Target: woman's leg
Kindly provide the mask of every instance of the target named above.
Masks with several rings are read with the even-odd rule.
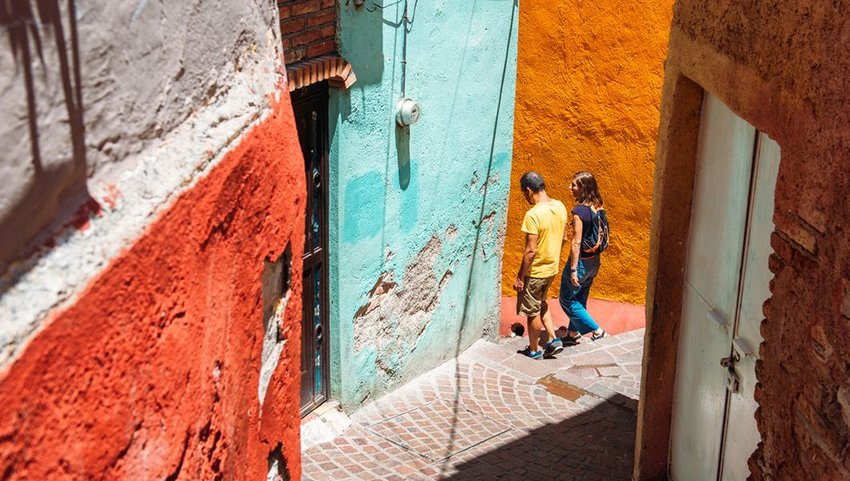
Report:
[[[579,322],[576,323],[577,331],[581,334],[585,334],[592,331],[599,331],[599,326],[589,313],[586,306],[593,278],[586,285],[581,286],[580,290],[576,296],[572,301],[571,309]]]
[[[584,263],[581,259],[576,270],[581,284],[577,287],[572,285],[567,266],[562,277],[559,296],[559,303],[570,320],[567,334],[573,337],[578,334],[582,334],[597,330],[599,327],[586,310],[586,302],[590,286],[594,277],[587,278],[587,272]]]
[[[587,302],[590,290],[596,275],[598,274],[600,263],[599,256],[582,261],[584,262],[586,272],[586,276],[582,283],[582,288],[577,295],[577,300],[579,301],[586,311]],[[585,328],[588,330],[583,331],[582,334],[592,331],[595,335],[599,335],[605,331],[592,318],[588,313],[589,321],[585,323]]]
[[[579,291],[576,296],[576,300],[586,309],[587,305],[587,301],[589,296],[589,292],[593,282],[594,278],[591,278],[583,282],[581,287]]]

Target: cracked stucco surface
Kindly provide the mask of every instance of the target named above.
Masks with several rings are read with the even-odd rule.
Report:
[[[0,143],[6,146],[0,162],[0,177],[11,180],[0,193],[0,226],[3,230],[0,264],[6,264],[0,283],[0,368],[11,360],[30,336],[37,332],[53,309],[69,301],[176,197],[212,168],[240,135],[266,115],[281,78],[276,10],[269,5],[222,0],[211,2],[77,2],[75,12],[62,11],[60,16],[65,40],[71,39],[71,18],[75,19],[80,63],[80,87],[85,125],[85,155],[82,176],[77,175],[80,159],[71,155],[71,136],[55,26],[44,24],[26,34],[31,49],[38,35],[44,60],[23,61],[20,48],[12,50],[13,35],[0,37],[0,115],[5,119],[0,126]],[[32,154],[26,74],[32,74],[42,173]],[[88,195],[99,207],[84,215],[82,226],[67,225],[69,216]]]
[[[339,19],[340,53],[351,63],[359,81],[347,91],[332,89],[330,100],[331,136],[329,172],[330,244],[331,390],[344,409],[352,409],[450,358],[477,339],[492,334],[498,325],[501,252],[511,163],[517,22],[514,2],[435,2],[420,2],[407,38],[406,95],[420,102],[423,114],[419,122],[408,129],[396,128],[393,110],[400,95],[404,29],[395,27],[404,13],[401,5],[373,12],[341,5]]]
[[[401,285],[395,282],[395,271],[384,272],[370,293],[368,303],[361,307],[355,315],[354,324],[354,349],[358,352],[368,345],[399,354],[403,354],[415,349],[419,336],[429,327],[432,312],[438,307],[442,291],[453,276],[452,269],[446,269],[439,280],[432,267],[440,253],[441,241],[435,235],[419,253],[415,262],[408,265],[403,274]],[[385,363],[378,363],[382,371],[393,370]]]

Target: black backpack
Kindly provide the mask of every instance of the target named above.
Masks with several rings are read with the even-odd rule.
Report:
[[[606,214],[604,209],[600,209],[594,213],[591,208],[592,217],[588,231],[582,235],[581,252],[583,256],[590,256],[597,255],[607,249],[609,241],[609,225]]]

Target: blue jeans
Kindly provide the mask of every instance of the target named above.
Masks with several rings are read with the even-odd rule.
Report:
[[[599,329],[599,326],[590,315],[586,308],[589,292],[594,279],[600,268],[600,255],[589,258],[579,259],[577,267],[577,274],[580,286],[575,287],[570,280],[570,261],[566,266],[561,280],[559,296],[559,303],[570,319],[569,330],[583,334]]]

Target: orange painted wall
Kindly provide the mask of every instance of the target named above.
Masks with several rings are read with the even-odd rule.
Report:
[[[520,9],[519,47],[512,178],[503,272],[503,294],[515,296],[512,286],[521,260],[524,236],[519,229],[528,206],[519,191],[518,183],[523,171],[536,170],[546,178],[548,193],[571,207],[572,199],[568,187],[572,173],[587,169],[597,176],[611,224],[612,242],[603,259],[603,267],[592,291],[592,296],[616,301],[643,304],[645,292],[656,133],[659,120],[660,95],[672,12],[673,0],[625,1],[604,0],[597,2],[522,2]],[[556,297],[560,275],[549,294]],[[562,265],[569,253],[565,247]]]
[[[303,247],[303,165],[288,97],[285,91],[275,113],[258,125],[203,178],[174,202],[131,246],[100,273],[70,307],[54,314],[18,358],[0,374],[0,472],[3,480],[21,480],[266,479],[269,454],[279,448],[292,479],[300,479],[299,423],[301,254]],[[263,306],[261,283],[265,259],[277,260],[291,241],[293,257],[292,292],[279,333],[286,341],[260,411],[258,387],[263,339]]]

